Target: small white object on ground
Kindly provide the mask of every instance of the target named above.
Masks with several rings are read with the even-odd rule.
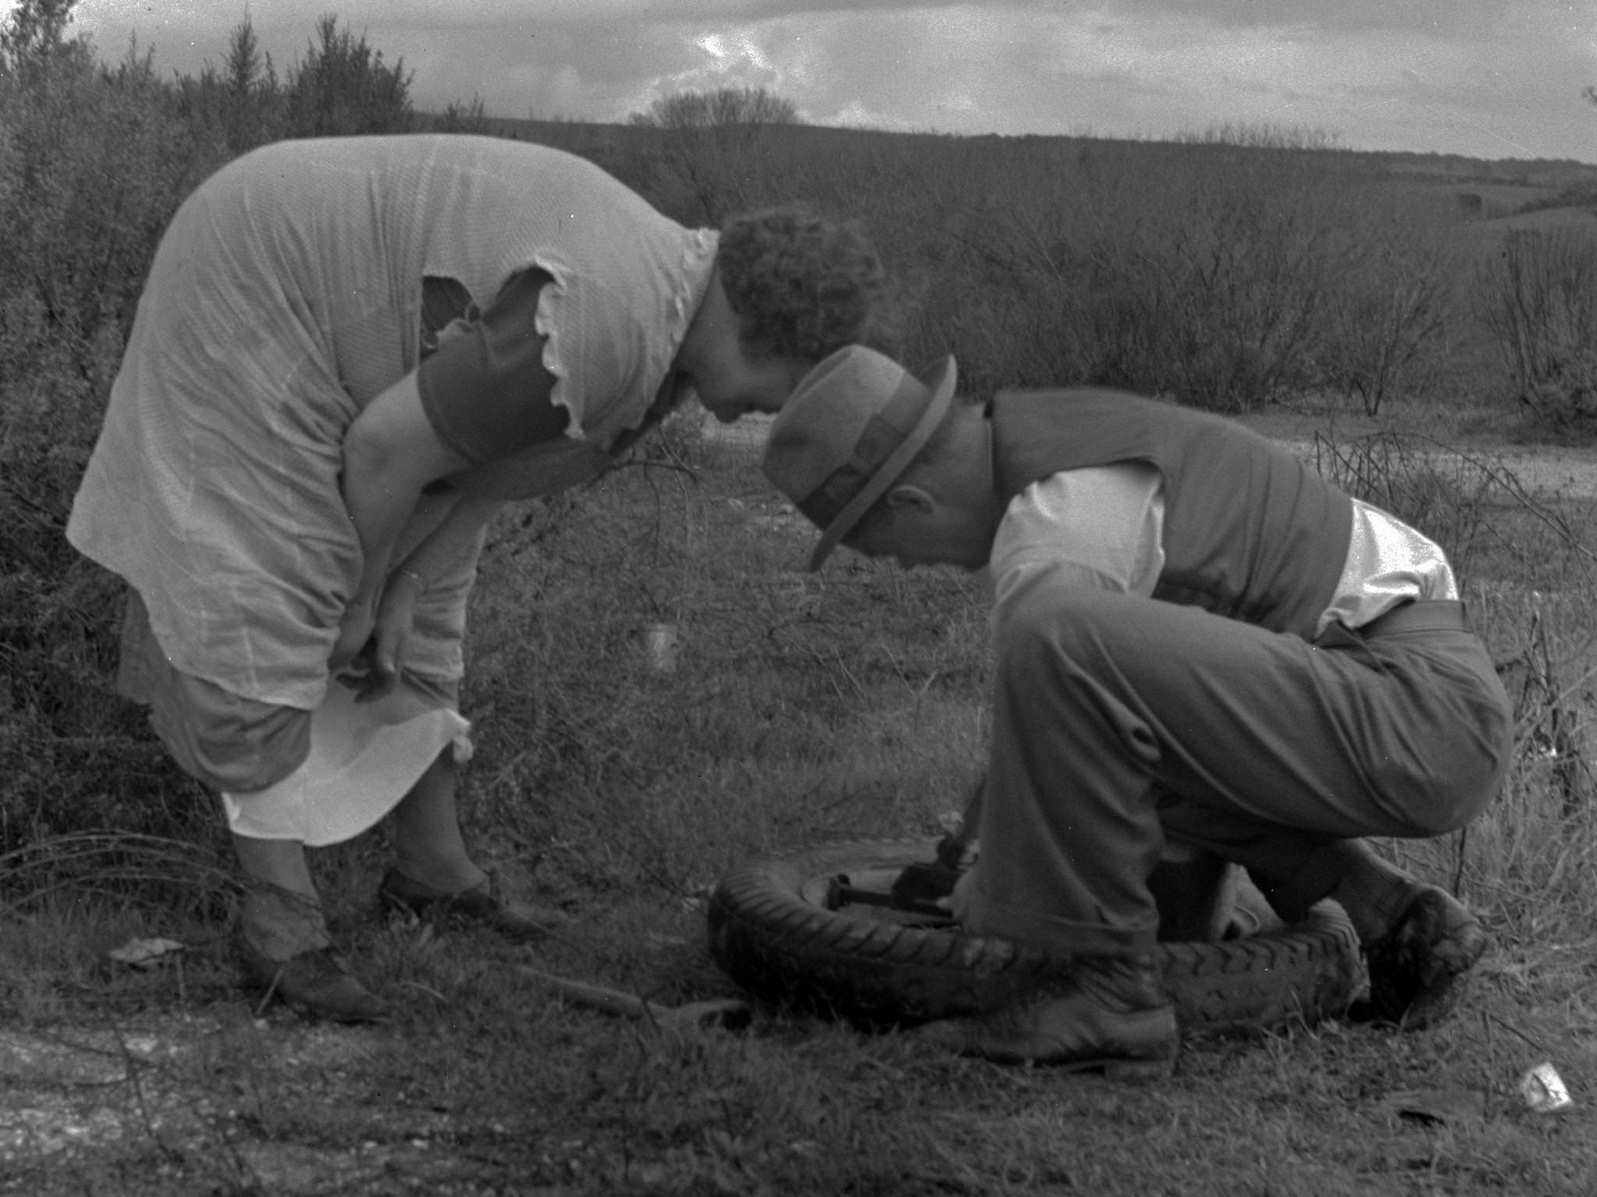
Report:
[[[158,938],[134,938],[121,946],[110,950],[107,955],[113,961],[133,967],[146,969],[158,966],[170,955],[185,950],[186,945],[176,940]]]
[[[650,670],[658,673],[667,674],[676,671],[680,653],[680,636],[678,624],[658,621],[647,625],[645,632],[645,642]]]
[[[1545,1113],[1554,1112],[1568,1108],[1573,1104],[1566,1086],[1551,1062],[1545,1062],[1528,1071],[1521,1081],[1520,1089],[1528,1107],[1534,1111]]]

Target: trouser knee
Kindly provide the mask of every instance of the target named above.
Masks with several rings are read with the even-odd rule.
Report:
[[[1036,679],[1056,676],[1057,665],[1065,660],[1079,664],[1097,655],[1100,649],[1097,633],[1104,606],[1097,595],[1063,588],[1032,585],[1005,601],[995,621],[994,640],[997,667],[1002,677]]]

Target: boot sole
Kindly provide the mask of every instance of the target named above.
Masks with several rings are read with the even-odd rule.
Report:
[[[1387,936],[1369,946],[1366,953],[1371,975],[1371,992],[1367,1016],[1413,1030],[1424,1029],[1442,1021],[1462,1000],[1471,969],[1486,951],[1487,939],[1476,920],[1445,892],[1428,888],[1411,902]]]

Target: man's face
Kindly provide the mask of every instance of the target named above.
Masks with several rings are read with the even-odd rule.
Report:
[[[843,540],[845,545],[872,558],[891,558],[903,567],[950,565],[969,570],[979,570],[988,564],[991,539],[988,529],[980,528],[965,513],[918,492],[923,497],[892,501],[901,492],[894,490]]]

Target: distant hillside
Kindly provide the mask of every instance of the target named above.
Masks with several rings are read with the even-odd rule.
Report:
[[[1486,211],[1513,211],[1521,204],[1539,205],[1564,195],[1572,203],[1597,203],[1597,165],[1568,159],[1480,159],[1460,155],[1332,149],[1294,150],[1335,158],[1351,172],[1433,183],[1478,194]],[[853,142],[877,139],[900,143],[921,141],[931,145],[956,140],[1005,143],[1033,153],[1042,146],[1066,155],[1188,153],[1210,148],[1194,142],[1028,135],[1018,136],[906,133],[801,125],[783,127],[783,136],[814,141]],[[623,124],[528,120],[488,117],[488,131],[493,135],[560,146],[601,162],[622,160],[660,147],[660,130]],[[424,124],[441,119],[424,113],[420,119]]]

